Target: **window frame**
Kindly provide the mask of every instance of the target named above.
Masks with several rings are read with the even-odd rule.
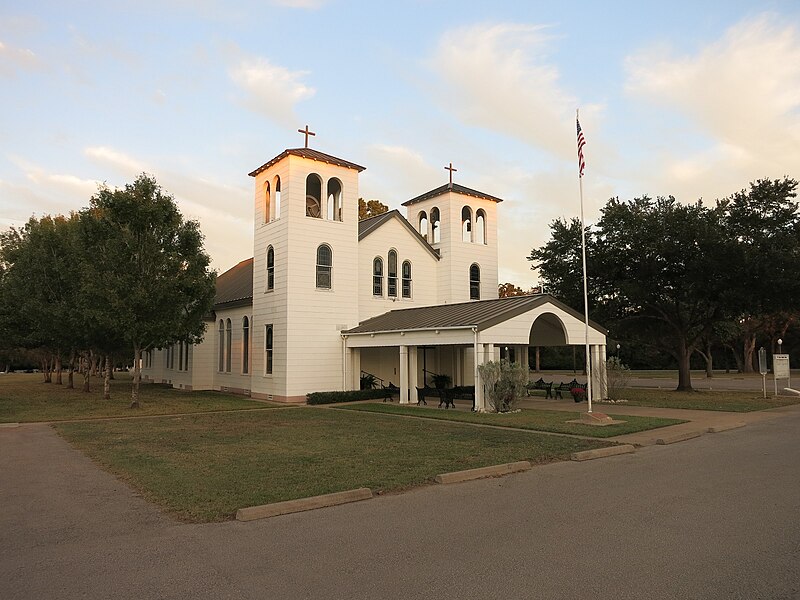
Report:
[[[331,246],[326,243],[322,243],[317,247],[316,254],[315,285],[316,289],[321,290],[332,290],[333,286],[332,278],[333,260],[333,252]],[[321,260],[320,250],[326,250],[328,255],[329,264],[324,264]],[[327,279],[327,285],[325,285],[325,279]]]
[[[398,255],[396,249],[389,249],[387,256],[387,297],[394,298],[398,298],[397,273],[397,267]]]
[[[376,297],[383,297],[383,258],[377,255],[373,260],[372,296]]]
[[[410,260],[404,260],[401,266],[401,294],[403,299],[411,299],[412,295],[412,266]],[[408,267],[407,274],[406,273],[406,266]]]

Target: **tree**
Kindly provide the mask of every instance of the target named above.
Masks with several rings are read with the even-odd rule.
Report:
[[[503,283],[498,286],[498,297],[502,298],[514,296],[518,296],[527,295],[533,293],[533,290],[526,291],[519,287],[511,283]]]
[[[82,212],[83,235],[87,244],[95,248],[91,277],[87,278],[87,291],[95,308],[94,319],[109,331],[115,331],[134,353],[134,371],[131,395],[131,407],[138,407],[141,356],[144,351],[182,341],[193,343],[201,342],[205,329],[204,319],[212,310],[216,275],[209,270],[209,258],[203,248],[203,236],[196,221],[185,221],[171,196],[164,192],[153,177],[142,173],[133,183],[115,191],[103,186],[92,198],[90,208]]]
[[[736,254],[729,231],[722,224],[723,211],[720,207],[708,208],[700,202],[688,205],[679,204],[673,197],[652,199],[643,197],[626,202],[611,198],[602,211],[602,217],[593,229],[587,232],[587,265],[590,295],[590,310],[595,318],[614,327],[615,336],[641,344],[654,345],[671,354],[677,360],[679,373],[678,390],[691,390],[690,358],[700,342],[719,322],[731,317],[730,310],[735,293],[736,269],[731,269],[730,258]],[[550,291],[567,303],[582,309],[580,270],[580,223],[574,219],[570,224],[559,220],[551,226],[553,237],[544,247],[533,250],[529,257],[535,264]]]
[[[372,200],[366,201],[362,198],[359,198],[359,220],[362,220],[388,212],[389,208],[378,200]]]

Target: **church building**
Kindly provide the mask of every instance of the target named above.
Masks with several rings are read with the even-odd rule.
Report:
[[[305,147],[285,150],[248,174],[254,179],[254,255],[218,276],[215,304],[202,344],[179,344],[144,354],[142,378],[189,390],[211,389],[246,394],[256,398],[285,402],[305,402],[307,392],[359,389],[362,375],[372,376],[381,385],[399,387],[400,403],[416,402],[417,388],[430,386],[433,374],[448,374],[455,386],[479,384],[478,364],[503,357],[528,365],[529,346],[585,345],[583,316],[546,294],[498,298],[498,238],[497,215],[502,199],[452,182],[453,165],[448,183],[403,202],[405,216],[396,210],[358,221],[359,175],[365,167],[308,147],[308,128]],[[595,398],[605,397],[606,331],[591,323],[589,339]],[[486,409],[481,386],[476,385],[476,409]],[[580,273],[575,274],[576,285],[581,285]]]

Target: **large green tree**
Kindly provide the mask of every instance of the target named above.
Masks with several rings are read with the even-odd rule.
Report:
[[[215,275],[209,268],[209,257],[203,247],[203,236],[196,221],[184,220],[172,196],[165,193],[153,177],[143,174],[122,189],[101,188],[91,200],[90,208],[82,214],[83,234],[87,245],[95,248],[89,268],[93,270],[93,276],[87,279],[88,294],[95,311],[94,319],[110,330],[117,332],[133,353],[134,365],[131,406],[137,408],[142,352],[182,341],[193,343],[201,342],[205,329],[204,319],[213,307]]]

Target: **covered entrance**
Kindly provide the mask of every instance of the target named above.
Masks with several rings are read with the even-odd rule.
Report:
[[[475,386],[476,410],[485,412],[486,404],[477,366],[488,361],[499,360],[502,353],[527,366],[529,346],[585,345],[585,328],[582,315],[546,294],[395,310],[366,320],[357,327],[342,332],[343,348],[342,365],[343,389],[359,389],[362,371],[370,373],[384,381],[400,388],[400,403],[417,402],[417,388],[430,386],[432,374],[448,375],[454,386]],[[590,321],[589,337],[593,398],[606,398],[606,330]]]

